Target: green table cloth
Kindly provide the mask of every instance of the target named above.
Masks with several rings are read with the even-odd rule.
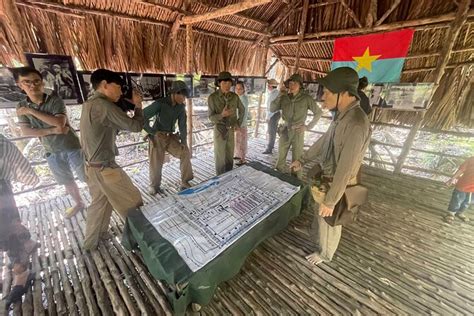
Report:
[[[280,173],[257,162],[250,162],[248,166],[269,174],[293,185],[300,186],[300,190],[287,202],[251,229],[214,259],[196,272],[191,271],[172,245],[158,233],[154,226],[150,223],[140,211],[130,213],[126,221],[122,242],[126,249],[131,250],[138,247],[151,274],[157,279],[165,283],[170,291],[166,294],[171,306],[176,314],[184,314],[188,305],[193,302],[204,306],[211,301],[216,288],[220,283],[230,279],[238,273],[246,258],[261,242],[285,229],[291,219],[299,215],[306,206],[309,200],[310,192],[309,186],[294,177]]]

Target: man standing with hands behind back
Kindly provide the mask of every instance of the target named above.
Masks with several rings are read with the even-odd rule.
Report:
[[[144,124],[141,97],[134,89],[132,102],[135,106],[134,117],[130,118],[121,108],[113,103],[118,101],[122,94],[122,88],[124,82],[120,75],[112,71],[104,69],[98,69],[91,74],[91,82],[95,92],[83,105],[80,125],[81,139],[86,161],[86,169],[87,181],[92,199],[91,204],[87,209],[86,230],[83,247],[86,250],[96,249],[100,239],[107,239],[107,232],[113,208],[123,217],[127,216],[129,210],[136,208],[143,204],[140,192],[134,185],[128,176],[115,161],[115,157],[118,153],[116,145],[116,136],[119,130],[127,130],[133,132],[140,132]]]
[[[208,107],[209,119],[214,125],[214,154],[215,158],[216,174],[219,175],[231,170],[233,167],[234,145],[234,128],[242,125],[245,109],[238,95],[230,91],[233,84],[232,75],[228,72],[221,72],[218,76],[217,80],[218,90],[210,95],[208,99]]]

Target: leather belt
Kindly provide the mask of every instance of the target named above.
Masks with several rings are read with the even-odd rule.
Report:
[[[95,168],[103,168],[110,167],[112,163],[110,162],[91,162],[85,161],[85,165],[88,167]]]
[[[166,136],[170,136],[174,134],[175,133],[168,132],[158,131],[155,133],[165,135]]]

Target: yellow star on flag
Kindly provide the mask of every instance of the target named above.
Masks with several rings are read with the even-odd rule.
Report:
[[[381,55],[370,55],[370,51],[368,46],[362,56],[355,57],[351,57],[358,63],[356,70],[357,71],[358,71],[365,68],[366,69],[370,72],[372,72],[372,62],[373,62],[378,59]]]

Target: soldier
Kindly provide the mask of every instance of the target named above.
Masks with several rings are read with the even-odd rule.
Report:
[[[57,183],[65,186],[66,192],[71,195],[75,203],[74,207],[66,209],[66,217],[71,217],[81,210],[84,209],[85,205],[80,195],[78,187],[74,179],[73,170],[80,181],[85,182],[84,164],[84,160],[79,139],[76,133],[69,123],[67,116],[66,108],[63,101],[53,93],[47,95],[44,90],[44,86],[41,73],[35,69],[30,67],[23,67],[15,70],[15,77],[20,88],[27,94],[27,98],[19,103],[17,107],[18,122],[23,136],[39,137],[45,151],[46,160]]]
[[[127,216],[129,210],[136,208],[143,204],[140,193],[126,173],[115,163],[115,157],[118,153],[116,145],[116,135],[119,130],[126,130],[134,132],[140,132],[145,124],[142,111],[141,96],[134,90],[132,102],[135,106],[134,115],[132,119],[114,103],[118,101],[122,94],[123,79],[115,72],[104,69],[98,69],[91,74],[91,82],[95,92],[83,105],[80,125],[81,139],[86,161],[86,169],[87,181],[92,199],[91,204],[87,209],[86,232],[83,246],[85,250],[91,250],[96,248],[100,239],[108,238],[107,232],[111,214],[114,208],[123,218]]]
[[[334,120],[325,134],[304,153],[300,159],[293,161],[290,167],[296,170],[301,170],[303,165],[312,160],[316,161],[320,166],[321,174],[317,180],[325,190],[312,188],[313,196],[319,207],[314,209],[314,218],[311,227],[313,236],[319,249],[306,257],[309,262],[316,265],[322,262],[327,262],[331,261],[340,241],[342,225],[331,226],[323,219],[332,215],[335,206],[342,196],[348,185],[353,185],[357,183],[356,177],[370,140],[370,123],[365,113],[359,104],[359,96],[357,91],[358,83],[358,76],[356,71],[348,67],[341,67],[332,71],[325,77],[318,80],[324,88],[323,101],[323,107],[337,112]]]
[[[189,92],[186,84],[182,81],[174,81],[172,85],[169,96],[158,99],[144,109],[145,124],[144,129],[148,134],[149,147],[150,181],[149,193],[153,195],[158,192],[163,193],[161,188],[162,168],[166,151],[175,157],[180,159],[181,179],[181,188],[182,190],[190,187],[189,181],[193,179],[193,172],[191,162],[191,155],[187,145],[187,119],[185,106],[184,104],[185,98],[189,96]],[[175,126],[178,122],[179,130],[179,134],[175,134]],[[151,118],[155,118],[153,128],[149,125]]]
[[[292,161],[299,160],[303,152],[304,144],[304,134],[306,130],[311,130],[316,124],[322,115],[322,111],[316,103],[314,99],[303,90],[303,81],[301,76],[297,74],[293,74],[289,80],[289,93],[283,92],[271,103],[270,112],[282,111],[283,124],[278,127],[280,136],[278,158],[276,165],[277,170],[284,172],[286,168],[286,159],[288,152],[291,146],[292,152]],[[309,124],[305,126],[308,110],[312,111],[314,116]],[[302,178],[302,170],[295,172],[298,178]]]
[[[233,166],[234,146],[234,128],[242,125],[244,117],[245,109],[240,100],[238,95],[230,91],[233,83],[232,77],[229,72],[222,72],[218,75],[217,82],[218,90],[210,95],[208,99],[208,107],[209,119],[214,125],[214,151],[216,170],[216,174],[219,175],[228,171],[232,170]]]

